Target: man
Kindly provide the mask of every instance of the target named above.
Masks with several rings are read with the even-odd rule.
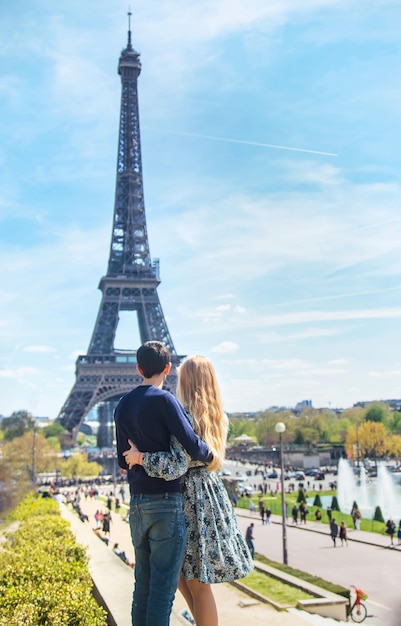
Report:
[[[251,523],[249,527],[246,530],[245,540],[248,546],[251,553],[251,554],[253,560],[255,555],[254,538],[253,533],[254,523]]]
[[[336,540],[338,533],[338,526],[335,519],[332,517],[330,521],[330,532],[333,543],[333,546],[336,547]]]
[[[139,449],[151,452],[170,450],[170,438],[174,434],[193,459],[205,462],[210,461],[208,446],[196,436],[182,407],[173,395],[162,389],[164,381],[171,368],[169,351],[161,342],[151,341],[142,345],[137,352],[137,370],[143,378],[143,383],[123,397],[116,408],[115,417],[118,460],[120,467],[127,469],[131,498],[130,513],[129,517],[132,541],[135,549],[135,583],[132,607],[132,626],[168,626],[184,554],[186,529],[183,514],[179,479],[169,481],[149,477],[139,463],[129,470],[122,453],[129,448],[128,440],[135,442]]]

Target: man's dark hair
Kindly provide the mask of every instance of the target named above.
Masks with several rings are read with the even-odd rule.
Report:
[[[137,363],[146,379],[154,377],[153,376],[162,372],[170,361],[170,353],[164,344],[158,341],[149,341],[141,345],[136,354],[137,359]]]

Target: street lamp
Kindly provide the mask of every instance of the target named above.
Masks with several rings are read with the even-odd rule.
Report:
[[[287,542],[286,517],[285,487],[284,482],[284,462],[283,458],[282,435],[286,429],[285,423],[279,422],[275,426],[275,431],[279,434],[280,450],[281,479],[281,486],[282,508],[282,530],[283,552],[283,560],[284,564],[288,565]]]
[[[36,426],[36,421],[34,421],[32,433],[32,456],[31,477],[32,481],[35,485],[36,481],[36,458],[37,454],[36,445],[36,437],[37,433]]]
[[[360,463],[360,456],[359,437],[359,426],[357,426],[356,429],[356,435],[357,461],[357,465],[358,471],[359,473]]]
[[[116,447],[117,443],[115,439],[114,438],[112,443],[113,447],[112,449],[113,467],[113,474],[112,479],[113,477],[113,481],[114,497],[116,494],[116,461],[117,451]]]

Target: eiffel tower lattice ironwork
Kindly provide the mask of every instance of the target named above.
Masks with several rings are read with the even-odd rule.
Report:
[[[127,47],[121,52],[118,67],[122,85],[115,203],[110,251],[107,274],[101,278],[99,288],[102,292],[102,299],[87,354],[79,356],[76,363],[76,381],[57,419],[68,430],[77,432],[89,411],[98,403],[117,398],[141,383],[142,379],[136,372],[136,351],[116,350],[114,346],[120,311],[136,311],[141,341],[159,340],[167,346],[171,354],[172,368],[164,387],[174,393],[177,380],[177,367],[183,357],[177,355],[164,316],[157,292],[160,282],[158,261],[151,262],[147,232],[144,202],[137,81],[141,70],[140,55],[132,48],[130,23]]]

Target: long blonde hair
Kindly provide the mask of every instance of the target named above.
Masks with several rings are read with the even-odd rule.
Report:
[[[213,460],[209,465],[209,470],[214,471],[220,468],[224,459],[228,426],[228,418],[224,412],[216,375],[213,365],[206,357],[196,355],[185,360],[178,370],[178,378],[177,395],[183,405],[193,417],[194,423],[194,429],[198,436],[207,443],[213,455]]]

